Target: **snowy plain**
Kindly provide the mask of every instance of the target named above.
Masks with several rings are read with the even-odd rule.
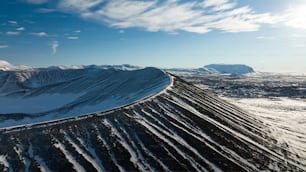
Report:
[[[204,75],[188,74],[180,75],[181,77],[203,89],[208,90],[219,97],[251,114],[258,119],[264,122],[267,128],[277,140],[279,144],[283,144],[286,148],[289,144],[293,158],[301,158],[306,162],[306,79],[306,75],[293,75],[269,73],[254,73],[240,76],[217,75],[213,74]]]

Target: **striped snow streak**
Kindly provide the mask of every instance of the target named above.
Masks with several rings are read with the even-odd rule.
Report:
[[[31,155],[27,156],[23,156],[23,154],[26,150],[25,151],[24,145],[20,144],[22,143],[17,143],[15,147],[14,148],[14,149],[17,154],[19,158],[19,160],[21,160],[24,165],[25,169],[22,171],[29,172],[30,170],[31,160],[27,157],[31,157],[32,154],[33,157],[33,151],[32,146],[30,143],[27,153],[28,154],[30,153]]]
[[[136,140],[136,141],[140,146],[143,151],[147,153],[146,154],[152,158],[162,167],[164,171],[170,171],[170,170],[162,161],[157,158],[159,157],[154,156],[150,150],[146,148],[146,147],[136,134],[134,136]],[[156,170],[151,170],[154,171]]]
[[[20,143],[18,143],[14,146],[13,150],[14,148],[14,150],[17,154],[20,161],[22,161],[23,164],[25,164],[25,159],[22,155],[23,150],[22,149],[22,145],[21,147]]]
[[[171,120],[169,120],[170,125],[171,124],[178,129],[182,131],[195,138],[203,143],[204,143],[211,149],[217,153],[222,156],[222,153],[215,148],[216,147],[213,147],[217,145],[212,139],[201,131],[199,130],[193,129],[195,128],[191,126],[187,126],[187,124],[180,121],[182,120],[178,119],[178,116],[175,115],[167,111],[167,116],[171,117]],[[227,158],[231,159],[233,162],[234,160],[229,157]],[[212,144],[210,143],[214,143],[214,146],[210,145]],[[179,125],[175,124],[178,123],[181,125]],[[146,111],[145,113],[149,115]],[[176,123],[175,123],[171,121],[175,121]],[[223,149],[226,149],[224,146]],[[209,163],[212,165],[214,164]],[[224,154],[223,156],[225,156]]]
[[[194,114],[202,118],[216,126],[224,131],[228,133],[233,133],[231,134],[235,136],[238,138],[243,142],[246,142],[260,148],[265,151],[276,157],[281,158],[279,159],[284,159],[284,157],[282,157],[256,142],[248,137],[237,132],[228,127],[221,124],[213,119],[209,118],[198,111],[197,110],[186,103],[178,99],[176,101],[180,103],[182,105],[180,106],[185,108]]]
[[[141,121],[142,125],[146,125],[147,129],[150,126],[152,132],[154,129],[154,133],[163,133],[158,135],[165,135],[161,137],[164,137],[162,138],[166,139],[164,136],[170,137],[171,138],[194,153],[197,157],[195,158],[200,158],[213,169],[213,170],[218,172],[222,170],[213,164],[199,154],[198,151],[188,144],[183,138],[178,135],[177,135],[175,131],[167,131],[162,129],[156,125],[151,123],[144,118],[143,117],[143,121]],[[190,162],[191,164],[196,165],[195,168],[196,169],[201,168],[201,170],[207,170],[199,164],[192,158]],[[185,154],[186,157],[190,156],[186,154]],[[171,141],[168,140],[169,144]],[[182,154],[184,154],[183,152]]]
[[[177,153],[181,155],[182,157],[187,158],[187,159],[194,168],[195,169],[201,168],[200,172],[201,171],[208,171],[199,164],[191,157],[187,154],[181,150],[173,143],[168,139],[167,138],[167,137],[171,137],[171,138],[176,140],[179,144],[180,143],[179,139],[171,136],[171,134],[175,134],[173,133],[169,134],[169,132],[167,132],[161,129],[157,126],[151,123],[144,118],[141,119],[137,119],[137,122],[142,125],[147,129],[153,134],[173,148],[175,149]],[[185,146],[187,145],[183,145],[181,146]],[[136,114],[138,113],[136,112],[135,112]],[[139,113],[138,115],[140,116]]]
[[[91,156],[93,156],[94,159],[100,168],[100,171],[106,171],[103,165],[103,164],[97,155],[95,150],[94,149],[91,145],[90,139],[90,135],[87,129],[86,131],[87,141],[89,142],[85,143],[82,137],[77,137],[78,140],[87,151],[89,151]]]
[[[187,125],[186,122],[182,122],[182,120],[180,117],[178,120],[178,116],[165,109],[163,109],[165,107],[159,107],[161,108],[165,111],[165,116],[166,114],[169,118],[170,117],[169,123],[178,130],[180,130],[184,132],[202,142],[206,144],[212,149],[220,154],[222,153],[220,153],[209,144],[209,142],[212,142],[211,138],[203,133],[199,130],[195,130],[193,126]],[[146,115],[150,115],[149,113],[144,111],[144,112]],[[160,117],[162,117],[161,114],[163,113],[159,113]],[[200,132],[203,135],[199,135]],[[171,132],[175,133],[175,131],[173,131]],[[155,118],[152,116],[151,116],[151,117]],[[163,126],[165,127],[164,124]],[[156,118],[155,120],[157,120]],[[176,134],[172,134],[174,135]],[[212,163],[211,165],[213,165]],[[177,123],[179,124],[176,124]]]
[[[94,159],[79,147],[70,137],[66,132],[63,132],[63,133],[65,136],[65,138],[72,146],[78,153],[79,154],[90,163],[91,163],[94,168],[99,172],[105,171],[104,167],[98,164],[95,159]]]
[[[86,172],[86,171],[83,166],[80,165],[77,161],[71,154],[69,151],[67,151],[64,145],[56,139],[54,138],[56,142],[56,143],[53,145],[57,148],[63,153],[68,161],[72,164],[74,169],[78,172]]]
[[[140,163],[145,167],[142,167],[146,170],[144,171],[157,171],[152,167],[151,167],[149,163],[145,160],[144,156],[138,146],[135,145],[139,142],[135,142],[135,140],[129,135],[132,134],[132,133],[129,134],[126,130],[127,128],[122,125],[118,124],[119,125],[118,130],[120,130],[124,135],[124,136],[126,139],[131,145],[131,147],[137,152],[135,152],[139,160],[139,164]],[[117,119],[116,122],[118,123]]]
[[[193,137],[204,143],[211,149],[217,153],[221,156],[225,156],[230,160],[237,163],[238,164],[242,162],[243,162],[243,164],[250,168],[250,169],[258,171],[259,169],[257,168],[252,164],[247,161],[243,158],[241,157],[233,151],[224,146],[223,146],[216,142],[208,135],[202,132],[203,131],[196,127],[198,126],[193,126],[187,122],[182,119],[187,117],[180,118],[185,115],[184,114],[180,114],[177,110],[176,114],[177,113],[180,115],[175,115],[172,113],[170,113],[171,109],[167,109],[171,107],[164,106],[166,107],[158,106],[166,112],[167,116],[171,118],[172,119],[168,120],[172,125],[183,131],[187,133]],[[174,123],[175,122],[181,125],[180,126]],[[219,151],[218,148],[222,150],[222,152]],[[158,113],[159,116],[163,113]],[[146,112],[149,116],[150,114]]]
[[[254,170],[258,171],[259,169],[255,167],[255,166],[251,164],[243,158],[241,157],[233,151],[224,146],[222,146],[218,143],[213,140],[210,136],[205,133],[196,126],[194,126],[187,122],[182,119],[188,118],[178,111],[177,113],[180,115],[175,115],[171,113],[167,113],[168,116],[171,117],[170,122],[173,125],[197,139],[204,143],[211,149],[220,155],[226,157],[230,160],[234,162],[238,163],[241,161],[247,166],[251,169]],[[163,107],[159,106],[165,111],[170,111],[170,109],[165,109],[169,107]],[[171,121],[175,121],[175,122],[180,124],[182,126],[179,126],[173,122]],[[221,150],[222,152],[219,151]]]
[[[1,164],[6,168],[10,169],[10,166],[7,160],[6,161],[7,155],[0,155],[0,164]]]
[[[138,135],[134,133],[133,135],[135,138],[136,143],[138,143],[139,144],[141,149],[149,156],[153,158],[155,161],[156,162],[161,166],[164,171],[172,171],[167,166],[160,158],[161,157],[156,157],[153,152],[151,152],[148,148],[147,149],[148,145],[145,145],[142,140],[138,137]],[[179,164],[182,163],[167,149],[164,145],[159,148],[162,149],[166,152],[166,155],[172,158],[175,162]],[[132,116],[128,113],[124,113],[124,115],[135,120],[143,120],[144,117],[140,115],[136,112],[134,111],[132,112],[133,116]],[[156,140],[156,138],[153,139]],[[139,115],[138,117],[137,114]],[[142,128],[141,130],[143,130]],[[155,169],[154,171],[156,171]]]
[[[276,145],[270,140],[263,140],[266,138],[260,138],[257,134],[261,134],[252,130],[249,131],[245,130],[245,128],[232,123],[228,126],[223,125],[212,118],[209,118],[200,113],[200,112],[183,100],[177,99],[176,101],[180,103],[182,108],[183,107],[209,122],[221,129],[226,133],[231,133],[231,135],[239,139],[243,143],[249,146],[250,148],[264,156],[265,156],[274,162],[279,162],[280,164],[287,163],[289,159],[282,153],[277,151],[283,149]],[[212,112],[222,116],[229,117],[228,112],[225,113],[223,109],[217,106],[209,106]],[[179,96],[189,101],[193,101],[196,103],[197,99],[189,96],[191,96],[191,94],[184,95],[179,92]],[[305,169],[305,163],[302,165],[294,161],[290,161],[290,165],[303,169]],[[255,128],[259,131],[265,135],[265,136],[272,137],[270,133],[263,129]],[[236,113],[240,115],[240,118],[247,119],[249,118],[249,115],[242,113]],[[254,123],[254,126],[258,126],[261,125],[261,127],[267,127],[258,123],[251,122],[250,124]],[[265,141],[271,146],[262,145],[261,141]],[[275,165],[270,164],[268,167],[273,170]],[[240,130],[235,129],[235,131],[231,128],[233,125]],[[229,114],[234,114],[238,110],[234,110]],[[258,138],[261,140],[260,143],[253,138]],[[213,103],[213,101],[204,102],[207,103]],[[236,118],[233,122],[237,122]],[[256,121],[260,121],[260,119],[256,119]],[[270,148],[274,146],[274,150]],[[273,163],[276,164],[278,163]]]
[[[103,144],[106,148],[111,157],[111,159],[116,166],[119,170],[121,172],[126,172],[126,171],[118,162],[115,156],[113,151],[110,146],[101,134],[97,126],[93,124],[92,126],[93,126],[97,133],[97,139],[103,143]]]
[[[41,171],[42,172],[51,172],[51,171],[47,165],[46,165],[45,161],[38,156],[34,156],[35,161],[39,164],[39,168]]]
[[[31,142],[29,142],[28,146],[27,155],[29,156],[24,156],[22,155],[25,150],[24,151],[24,146],[19,143],[14,146],[14,150],[18,156],[19,160],[22,161],[25,166],[24,172],[25,171],[31,171],[30,168],[30,166],[33,160],[36,161],[37,164],[39,169],[43,172],[47,172],[51,171],[48,167],[43,159],[37,155],[34,154],[33,146]]]
[[[105,119],[103,122],[103,124],[111,129],[112,134],[113,134],[119,138],[119,141],[124,148],[128,151],[131,156],[130,160],[134,165],[136,167],[141,171],[147,171],[146,167],[142,164],[142,162],[140,158],[135,151],[130,145],[122,136],[114,126],[111,122]]]

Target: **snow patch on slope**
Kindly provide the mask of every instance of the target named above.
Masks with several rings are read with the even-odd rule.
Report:
[[[65,147],[62,143],[56,140],[55,139],[56,143],[53,145],[57,148],[63,153],[68,161],[73,165],[74,169],[78,172],[86,172],[86,171],[83,166],[79,163],[78,162],[75,157],[74,158],[71,154]]]
[[[0,155],[0,164],[2,164],[5,168],[9,168],[10,167],[9,164],[6,159],[7,156],[3,155]]]

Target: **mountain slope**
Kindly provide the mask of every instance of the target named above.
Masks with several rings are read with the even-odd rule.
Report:
[[[301,171],[306,170],[306,160],[291,153],[288,145],[279,145],[276,140],[270,136],[270,132],[262,122],[237,108],[178,78],[172,77],[172,83],[165,90],[154,96],[130,105],[103,112],[48,123],[24,126],[0,131],[0,171],[4,171],[10,168],[16,171],[42,171],[46,170],[57,171],[116,171],[238,171]]]

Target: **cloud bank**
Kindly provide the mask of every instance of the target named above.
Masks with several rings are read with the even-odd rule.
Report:
[[[270,13],[258,13],[248,6],[240,6],[235,0],[191,0],[187,1],[177,0],[58,0],[54,8],[62,12],[75,14],[86,20],[91,20],[105,24],[119,29],[134,28],[142,28],[148,31],[153,32],[163,31],[173,33],[180,31],[190,32],[203,34],[214,30],[218,30],[226,32],[246,32],[257,31],[264,24],[274,24],[280,22],[281,18],[280,16],[273,15]],[[29,1],[44,2],[48,0],[27,0]],[[51,0],[48,1],[51,4]]]

